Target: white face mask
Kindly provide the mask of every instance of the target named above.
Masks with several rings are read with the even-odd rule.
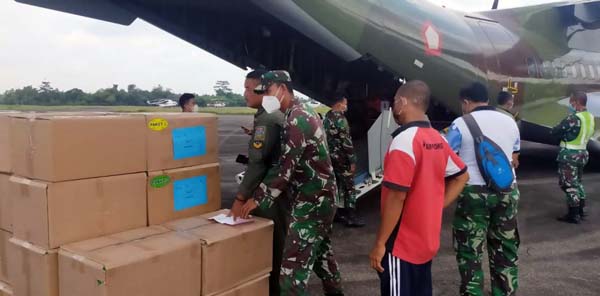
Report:
[[[262,102],[262,106],[265,110],[268,113],[272,113],[280,109],[281,105],[281,103],[277,96],[264,96]],[[277,95],[279,91],[279,89],[276,94]]]
[[[199,109],[198,105],[194,105],[193,110],[192,108],[193,112],[198,112],[199,110]]]

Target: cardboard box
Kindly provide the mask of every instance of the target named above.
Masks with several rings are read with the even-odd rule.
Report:
[[[4,111],[0,111],[0,172],[11,173],[12,171],[12,165],[10,147],[10,140],[11,136],[10,125],[10,115],[17,115],[19,112]]]
[[[195,240],[188,238],[159,226],[153,226],[116,235],[64,246],[59,250],[59,270],[60,292],[61,296],[132,296],[136,295],[155,296],[175,295],[182,296],[200,296],[201,284],[201,248],[199,243]]]
[[[13,214],[12,205],[12,200],[10,197],[10,192],[9,188],[10,183],[9,180],[10,176],[5,174],[0,174],[0,229],[7,231],[12,232],[12,218]]]
[[[7,260],[9,256],[9,240],[12,236],[12,233],[0,229],[0,282],[10,283],[8,272],[8,265]]]
[[[11,150],[14,174],[30,178],[54,182],[141,172],[146,170],[145,120],[144,116],[87,114],[73,115],[39,114],[33,115],[12,115],[11,122],[12,137]]]
[[[58,296],[58,253],[57,249],[49,250],[43,248],[15,238],[11,238],[9,242],[9,251],[11,255],[8,259],[9,275],[14,293],[15,295],[36,296]]]
[[[148,174],[148,216],[150,225],[156,225],[177,219],[189,217],[217,210],[221,208],[221,190],[219,164],[213,164],[191,167],[170,170],[150,172]]]
[[[11,296],[13,295],[13,291],[11,286],[8,283],[0,282],[0,296]]]
[[[10,177],[10,187],[14,211],[13,222],[13,233],[15,237],[49,249],[55,248],[64,244],[131,229],[146,226],[147,221],[146,204],[146,175],[142,173],[53,183],[32,180],[14,176]]]
[[[168,228],[183,233],[187,236],[195,238],[202,242],[202,295],[208,296],[217,295],[270,272],[272,268],[272,250],[273,222],[266,219],[258,218],[252,223],[234,226],[222,225],[207,219],[221,213],[226,213],[226,210],[171,222],[164,224]]]
[[[146,131],[147,136],[148,158],[147,163],[148,171],[153,171],[185,167],[207,164],[218,162],[218,151],[217,116],[212,114],[188,113],[145,113],[147,126]]]
[[[228,291],[217,295],[219,296],[265,296],[269,295],[269,275],[265,275],[256,279],[243,284]]]

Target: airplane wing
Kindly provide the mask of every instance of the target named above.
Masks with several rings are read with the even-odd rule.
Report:
[[[339,73],[344,72],[343,65],[360,58],[361,54],[335,36],[305,12],[293,0],[206,0],[202,1],[174,0],[166,1],[154,0],[15,0],[23,3],[125,25],[131,24],[138,17],[243,69],[250,68],[288,69],[294,80],[294,87],[308,96],[320,98],[337,90]]]
[[[45,8],[64,12],[83,16],[123,25],[130,25],[137,17],[110,1],[106,0],[27,0],[14,0],[17,2]]]

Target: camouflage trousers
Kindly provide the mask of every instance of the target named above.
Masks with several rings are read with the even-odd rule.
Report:
[[[336,197],[336,205],[340,208],[347,208],[356,209],[356,204],[357,198],[354,189],[354,175],[349,172],[345,172],[341,173],[335,173],[337,187],[338,189]]]
[[[581,199],[582,200],[586,198],[584,189],[581,178],[583,174],[583,170],[589,159],[589,153],[585,150],[577,150],[565,149],[561,149],[557,158],[559,179],[559,185],[566,195],[566,199],[568,207],[578,207]]]
[[[280,275],[280,287],[282,296],[287,296],[308,295],[307,286],[311,272],[313,270],[321,280],[325,294],[342,295],[341,277],[332,247],[331,241],[329,236],[331,232],[331,222],[314,221],[306,220],[301,221],[295,220],[292,216],[292,221],[289,227],[285,245]]]
[[[493,296],[508,295],[515,295],[518,287],[518,249],[520,241],[517,225],[517,211],[519,196],[519,191],[515,188],[511,193],[505,194],[495,193],[484,187],[467,185],[461,194],[458,201],[453,224],[454,247],[459,271],[461,278],[460,295],[479,296],[484,295],[484,275],[482,267],[483,248],[487,245],[491,278],[491,290]]]

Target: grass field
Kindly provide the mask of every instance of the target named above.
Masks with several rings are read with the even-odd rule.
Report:
[[[166,107],[140,106],[46,106],[24,105],[0,105],[0,110],[32,111],[41,111],[45,112],[58,111],[92,111],[115,112],[180,112],[180,107]],[[220,115],[253,115],[257,110],[246,107],[234,107],[212,108],[205,107],[207,108],[199,108],[199,112],[208,113],[212,113]],[[330,109],[326,106],[322,106],[315,109],[320,113],[325,113]]]

